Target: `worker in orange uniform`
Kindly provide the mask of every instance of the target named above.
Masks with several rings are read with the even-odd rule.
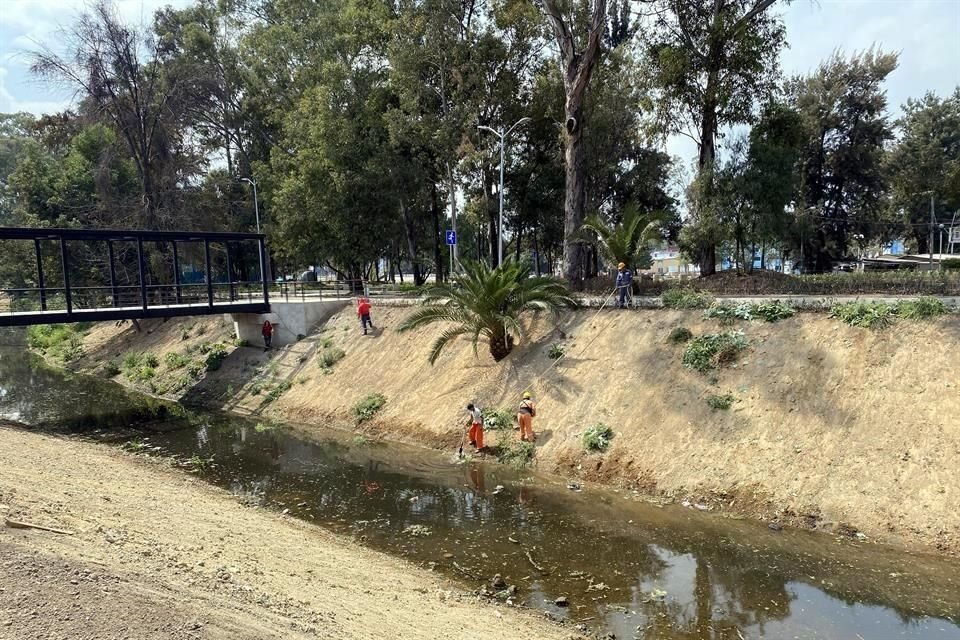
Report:
[[[530,392],[524,392],[522,400],[519,407],[518,415],[518,419],[520,426],[520,435],[521,441],[533,442],[535,438],[532,426],[533,419],[536,415],[536,408]]]
[[[483,418],[481,410],[472,403],[469,403],[466,408],[470,414],[471,424],[468,435],[468,442],[472,445],[479,451],[484,448],[483,436],[484,438],[483,423]]]
[[[370,309],[371,307],[369,301],[365,298],[360,298],[357,309],[357,313],[362,325],[364,335],[367,335],[367,330],[368,326],[372,331],[374,328],[370,315]]]

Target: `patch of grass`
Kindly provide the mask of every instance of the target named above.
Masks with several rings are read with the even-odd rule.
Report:
[[[247,347],[251,346],[249,341],[245,339],[235,338],[233,342],[234,346],[239,347]]]
[[[778,300],[767,302],[763,302],[752,306],[753,315],[770,323],[772,323],[792,317],[796,312],[791,306]]]
[[[327,336],[322,338],[319,342],[319,347],[322,349],[328,349],[333,346],[333,337]]]
[[[148,367],[156,369],[160,364],[159,360],[157,356],[151,353],[143,353],[142,356],[142,364]]]
[[[189,329],[181,326],[180,331],[180,339],[181,341],[185,341],[189,339],[190,335]]]
[[[708,334],[695,338],[688,343],[682,358],[682,364],[686,367],[704,373],[719,368],[736,360],[740,352],[744,350],[748,345],[747,339],[741,331],[734,331],[718,334]]]
[[[557,343],[551,345],[548,351],[547,355],[549,359],[554,360],[558,360],[565,355],[565,348],[561,345]]]
[[[709,306],[712,300],[711,295],[688,288],[677,288],[665,291],[661,296],[661,300],[664,307],[676,309],[692,309],[705,308]]]
[[[930,297],[922,297],[915,300],[909,300],[900,302],[897,306],[897,314],[901,317],[911,320],[922,320],[932,318],[945,314],[949,311],[941,299]]]
[[[712,395],[707,398],[707,403],[710,408],[714,410],[727,410],[732,406],[735,401],[735,398],[731,393],[720,395]]]
[[[353,412],[357,425],[369,420],[380,411],[387,401],[386,397],[383,394],[377,393],[367,395],[353,407]]]
[[[346,355],[344,351],[337,347],[330,346],[324,348],[319,355],[318,362],[321,367],[326,370],[329,370]]]
[[[254,429],[256,433],[265,433],[282,429],[282,425],[276,423],[266,422],[259,422],[255,425]]]
[[[191,361],[187,366],[187,373],[194,379],[198,379],[202,376],[206,369],[205,365],[203,361]]]
[[[498,459],[500,463],[512,465],[519,468],[525,467],[532,460],[535,450],[534,443],[516,440],[510,438],[505,442],[501,442],[498,447]]]
[[[164,363],[167,368],[173,370],[182,368],[186,366],[190,363],[190,359],[184,355],[173,352],[169,352],[164,355]]]
[[[585,431],[582,436],[583,447],[588,451],[605,452],[608,448],[615,434],[610,426],[601,423],[592,426]]]
[[[852,326],[870,329],[881,329],[889,326],[894,322],[897,312],[897,307],[884,303],[851,302],[835,305],[831,308],[829,316]]]
[[[687,327],[674,327],[668,336],[668,341],[675,344],[682,344],[687,342],[693,338],[692,332]]]
[[[504,409],[491,408],[481,409],[485,430],[500,430],[513,428],[514,420],[514,415],[511,411]]]
[[[131,352],[127,352],[124,356],[121,364],[120,369],[129,380],[137,382],[146,382],[152,379],[156,376],[156,367],[160,365],[157,357],[149,353]]]
[[[267,394],[268,401],[272,402],[278,399],[287,391],[292,387],[292,382],[288,381],[283,381],[272,388]]]
[[[87,330],[88,326],[84,326],[79,323],[72,325],[38,325],[30,326],[27,331],[27,339],[30,347],[39,351],[45,355],[65,363],[74,361],[83,356],[82,332]]]

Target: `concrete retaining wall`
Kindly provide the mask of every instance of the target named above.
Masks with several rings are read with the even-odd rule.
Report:
[[[348,306],[349,300],[325,300],[323,301],[291,302],[271,302],[271,312],[266,314],[227,314],[228,319],[234,323],[235,331],[238,338],[249,342],[254,345],[262,344],[261,330],[264,320],[268,320],[274,325],[273,346],[282,346],[296,342],[300,336],[305,336],[318,325]]]

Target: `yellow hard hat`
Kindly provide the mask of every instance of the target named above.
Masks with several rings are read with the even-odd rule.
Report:
[[[622,269],[626,267],[625,263],[621,262],[618,265],[618,269]]]
[[[523,399],[528,399],[532,398],[532,394],[528,391],[523,393]]]

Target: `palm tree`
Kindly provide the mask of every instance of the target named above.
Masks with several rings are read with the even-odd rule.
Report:
[[[659,212],[643,214],[633,204],[625,208],[622,223],[610,224],[595,213],[585,220],[582,229],[591,242],[595,242],[601,254],[605,258],[614,264],[623,262],[632,270],[648,260],[648,247],[659,235],[664,215]]]
[[[556,315],[563,308],[573,308],[577,304],[562,281],[551,277],[531,277],[530,266],[508,259],[495,270],[483,262],[463,263],[464,273],[455,277],[454,282],[436,286],[427,292],[422,307],[405,319],[399,327],[401,333],[437,322],[445,322],[451,324],[433,343],[429,358],[431,365],[435,362],[445,346],[457,336],[468,334],[471,338],[476,355],[481,336],[488,341],[490,352],[496,362],[508,356],[514,345],[514,337],[524,337],[520,317],[524,311],[549,311]]]

